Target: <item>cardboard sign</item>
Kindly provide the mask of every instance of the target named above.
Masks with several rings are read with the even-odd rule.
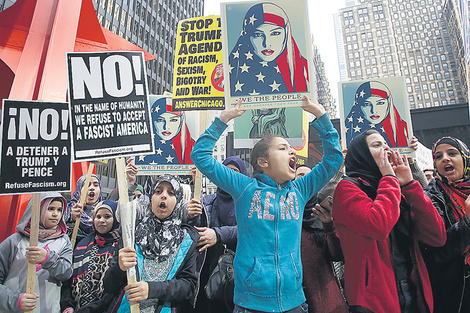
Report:
[[[71,191],[71,146],[69,133],[69,115],[67,103],[10,100],[4,99],[3,103],[1,131],[0,189],[0,194],[12,194],[35,193],[51,191]]]
[[[199,17],[183,20],[178,23],[176,45],[175,49],[176,53],[174,64],[173,83],[173,111],[202,110],[220,110],[225,108],[224,95],[224,79],[222,61],[222,46],[220,20],[220,16],[210,16],[208,17]]]
[[[409,141],[412,137],[412,132],[411,119],[408,99],[405,87],[404,77],[390,77],[386,78],[379,78],[346,82],[339,82],[340,98],[341,125],[343,142],[347,145],[358,135],[369,129],[373,129],[379,132],[387,142],[390,148],[408,156],[413,157],[414,152],[409,146]]]
[[[144,57],[142,52],[100,52],[98,53],[68,53],[67,58],[72,137],[73,151],[73,161],[80,161],[98,160],[120,156],[132,156],[138,154],[149,154],[154,152],[152,129],[150,125],[150,113],[149,109]]]
[[[302,106],[304,102],[303,95],[314,98],[313,71],[310,30],[307,12],[307,0],[276,0],[268,2],[250,1],[223,3],[221,12],[224,65],[224,71],[226,107],[236,104],[237,100],[242,99],[244,109],[261,109],[277,107]]]

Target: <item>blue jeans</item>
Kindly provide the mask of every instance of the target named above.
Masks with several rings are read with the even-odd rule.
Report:
[[[307,303],[303,303],[303,304],[299,306],[288,311],[281,312],[284,313],[304,313],[308,312],[308,307]],[[241,307],[237,305],[235,305],[235,307],[233,311],[233,313],[267,313],[263,311],[253,310],[252,310]]]

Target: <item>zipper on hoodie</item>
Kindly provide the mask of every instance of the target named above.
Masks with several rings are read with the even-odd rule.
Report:
[[[276,287],[276,289],[277,287],[276,294],[278,301],[278,305],[281,312],[284,311],[282,307],[281,292],[281,278],[279,266],[279,233],[278,224],[280,211],[276,209],[275,212],[274,226],[275,234],[275,265],[277,278],[278,282]],[[280,199],[279,194],[282,189],[279,183],[278,185],[275,201],[280,204]],[[280,206],[279,204],[279,208],[280,210]]]

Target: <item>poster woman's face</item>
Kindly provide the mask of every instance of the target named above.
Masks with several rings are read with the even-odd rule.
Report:
[[[181,116],[169,112],[165,112],[160,115],[154,123],[157,133],[159,137],[165,140],[170,140],[174,138],[180,131],[182,121]]]
[[[389,112],[389,100],[385,98],[378,96],[369,96],[365,101],[361,108],[364,116],[370,123],[374,124],[378,124],[382,122],[387,116]]]
[[[250,38],[252,44],[255,50],[255,52],[262,60],[267,62],[275,60],[278,56],[282,54],[285,46],[286,36],[286,32],[285,28],[269,23],[265,23],[256,28],[253,35]]]

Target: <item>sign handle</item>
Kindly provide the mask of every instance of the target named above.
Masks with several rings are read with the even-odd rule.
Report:
[[[193,197],[198,200],[200,200],[201,193],[202,187],[202,178],[203,176],[199,169],[196,169],[196,172],[194,184],[194,193]],[[206,129],[207,115],[207,111],[205,110],[201,111],[200,120],[200,132],[199,137]]]
[[[127,183],[126,172],[126,162],[124,157],[117,157],[116,160],[116,172],[118,184],[119,196],[119,200],[120,208],[124,209],[129,208],[126,206],[120,206],[129,203]],[[133,225],[134,221],[124,220],[124,217],[129,216],[128,214],[123,214],[121,211],[121,219],[122,237],[127,238],[134,235],[129,233],[130,231],[129,227],[125,227],[125,225]],[[137,281],[136,273],[135,268],[127,269],[127,278],[128,284],[136,283]],[[139,302],[130,302],[131,313],[140,313],[140,306]],[[135,220],[135,215],[131,213],[130,217],[131,215]]]
[[[89,185],[89,184],[94,167],[94,163],[90,163],[90,164],[86,178],[83,186],[80,192],[80,199],[79,203],[83,206],[85,202]],[[79,216],[75,221],[74,227],[71,238],[72,249],[74,249],[78,232],[81,217]]]
[[[40,194],[36,193],[32,195],[32,208],[30,226],[30,247],[34,246],[38,246],[39,220],[40,222]],[[27,281],[26,289],[26,293],[29,294],[34,295],[35,291],[36,271],[36,264],[28,262]],[[31,313],[34,311],[30,310],[25,312]]]

